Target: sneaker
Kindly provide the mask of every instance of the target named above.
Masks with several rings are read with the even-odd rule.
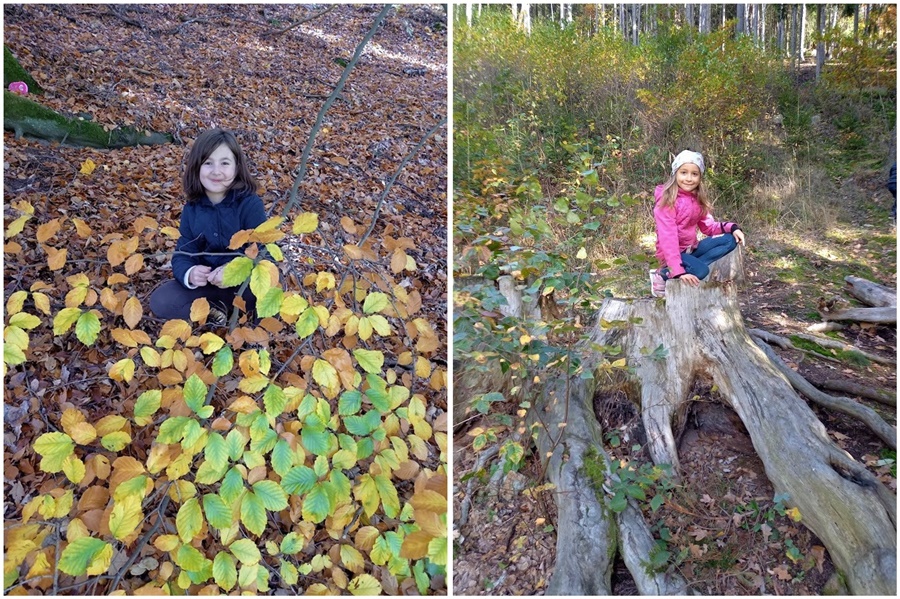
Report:
[[[222,326],[226,325],[227,321],[227,315],[222,311],[214,307],[210,307],[209,312],[207,318],[207,323],[218,326]]]
[[[651,295],[654,297],[665,297],[665,282],[662,278],[657,269],[650,269],[649,274],[651,289]]]

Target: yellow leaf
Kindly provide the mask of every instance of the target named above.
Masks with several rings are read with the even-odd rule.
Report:
[[[92,229],[88,226],[86,222],[78,218],[73,218],[72,221],[76,228],[76,232],[78,236],[87,239],[92,233]]]
[[[166,535],[161,535],[152,542],[153,546],[159,550],[165,552],[173,551],[180,543],[178,535],[168,534]]]
[[[316,279],[316,291],[320,292],[327,289],[332,289],[335,287],[336,283],[334,275],[330,272],[322,271],[317,274]]]
[[[295,220],[292,230],[294,234],[301,234],[314,232],[318,226],[318,215],[314,213],[306,212],[300,214]]]
[[[119,381],[130,382],[134,375],[135,369],[135,364],[132,359],[126,358],[115,363],[110,370],[109,375],[113,380]]]
[[[129,251],[128,241],[124,240],[119,241],[115,241],[111,243],[107,251],[107,258],[111,266],[115,267],[124,262],[134,251]]]
[[[42,244],[46,242],[56,234],[61,229],[61,219],[54,219],[37,227],[36,237],[37,241]]]
[[[25,577],[27,579],[48,574],[51,572],[51,569],[47,554],[50,549],[48,549],[38,554],[34,562]]]
[[[92,159],[88,158],[81,164],[80,173],[88,176],[92,174],[96,168],[96,164]]]
[[[431,374],[431,363],[425,357],[419,356],[417,358],[415,372],[416,376],[423,378],[428,378]]]
[[[36,292],[32,294],[32,299],[37,309],[46,315],[48,315],[51,313],[51,309],[49,296],[43,293]]]
[[[147,366],[155,368],[159,367],[160,363],[160,355],[157,351],[150,347],[142,347],[140,351],[141,358]]]
[[[160,228],[160,232],[164,235],[174,240],[180,239],[180,231],[174,227],[168,226],[161,229]]]
[[[97,437],[97,433],[95,427],[89,423],[85,422],[81,422],[72,426],[68,433],[77,444],[86,445],[92,442]]]
[[[110,414],[97,421],[95,425],[96,433],[101,436],[122,430],[126,425],[128,421],[122,416],[115,414]]]
[[[10,223],[10,224],[6,231],[5,235],[6,239],[10,239],[22,231],[26,222],[31,218],[31,215],[22,215]]]
[[[217,351],[224,346],[225,342],[221,337],[211,332],[207,332],[200,336],[200,346],[204,354],[208,355]]]
[[[786,515],[788,515],[792,520],[796,522],[800,522],[802,518],[799,508],[794,507],[786,510]]]
[[[134,328],[140,321],[143,314],[143,310],[140,302],[137,298],[132,296],[125,303],[123,310],[123,318],[130,328]]]
[[[584,247],[580,248],[576,255],[577,260],[578,259],[585,259],[587,258],[587,254],[586,250]]]
[[[96,576],[104,573],[109,569],[113,555],[113,546],[107,543],[96,556],[92,559],[91,563],[87,566],[86,574],[90,576]]]

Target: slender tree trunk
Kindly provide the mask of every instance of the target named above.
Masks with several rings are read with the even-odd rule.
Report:
[[[854,40],[858,42],[859,38],[859,4],[853,4],[854,20],[853,29],[854,33]]]
[[[737,14],[736,29],[736,37],[739,37],[745,33],[746,9],[746,4],[740,3],[736,5]]]
[[[798,58],[801,63],[805,59],[806,37],[806,27],[807,15],[806,4],[801,4],[801,10],[802,14],[800,24],[800,41]]]
[[[818,39],[816,51],[816,66],[815,77],[817,82],[819,80],[825,61],[825,44],[822,38],[824,34],[826,19],[826,15],[825,11],[826,5],[819,4],[817,7],[817,29]]]
[[[467,27],[471,27],[472,25],[473,9],[472,2],[466,2],[465,9]]]

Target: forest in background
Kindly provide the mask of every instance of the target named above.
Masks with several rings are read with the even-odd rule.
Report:
[[[555,514],[543,486],[544,464],[527,433],[535,400],[521,395],[530,383],[574,376],[574,343],[589,334],[592,316],[606,297],[648,297],[647,268],[655,266],[652,189],[667,177],[672,155],[687,147],[704,153],[716,216],[739,222],[749,236],[745,259],[749,283],[738,295],[748,323],[792,334],[819,320],[824,304],[840,294],[847,274],[865,277],[892,288],[896,286],[896,237],[891,218],[892,198],[884,187],[896,144],[896,7],[892,5],[759,5],[465,4],[454,11],[454,366],[456,591],[468,593],[541,593],[552,570]],[[757,514],[754,526],[781,527],[775,536],[740,537],[698,532],[697,521],[681,526],[662,503],[677,494],[683,506],[690,487],[668,489],[658,483],[642,488],[649,502],[642,505],[659,544],[653,565],[690,573],[703,593],[822,592],[830,573],[821,545],[786,524],[784,497],[744,497],[726,485],[720,496],[698,489],[690,510],[709,515],[712,503],[733,515]],[[895,452],[827,416],[828,427],[855,457],[895,490]],[[895,328],[864,325],[828,335],[895,355]],[[842,375],[864,379],[893,394],[896,383],[894,368],[843,364]],[[626,452],[617,423],[606,421],[604,448],[637,468],[647,466]],[[508,277],[526,299],[522,310],[533,318],[512,318],[497,282]],[[788,363],[813,380],[829,376],[828,368],[787,352]],[[494,383],[493,392],[471,391],[479,377]],[[628,368],[618,356],[608,354],[605,369]],[[697,390],[697,398],[716,400],[715,385]],[[650,347],[647,359],[665,359],[665,349]],[[502,575],[490,574],[480,565],[501,563]],[[892,409],[877,408],[890,423],[896,419]],[[775,550],[755,552],[763,537]]]

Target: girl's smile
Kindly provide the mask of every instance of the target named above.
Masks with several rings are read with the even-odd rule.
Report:
[[[701,172],[698,166],[692,163],[685,163],[679,167],[675,174],[676,183],[680,189],[689,192],[693,191],[699,186],[701,178]]]
[[[221,202],[232,184],[236,175],[236,160],[232,151],[223,143],[218,146],[203,163],[200,168],[199,178],[209,200],[214,204]]]

